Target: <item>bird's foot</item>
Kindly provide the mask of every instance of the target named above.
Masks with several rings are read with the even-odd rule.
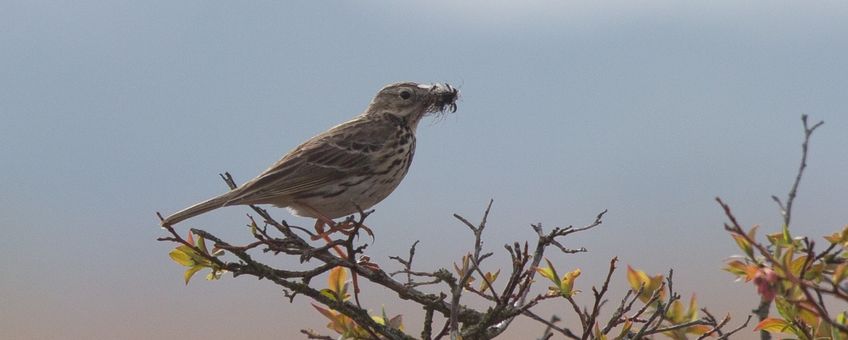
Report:
[[[337,232],[349,237],[357,227],[363,230],[373,238],[373,231],[369,227],[350,220],[348,220],[338,223],[324,221],[324,224],[328,225],[329,229],[325,231],[322,224],[320,227],[316,227],[316,235],[311,236],[312,240],[328,239],[329,236]]]

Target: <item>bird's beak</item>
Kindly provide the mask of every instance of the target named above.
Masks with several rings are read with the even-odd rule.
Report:
[[[446,111],[455,112],[457,108],[456,102],[459,97],[459,90],[446,83],[444,84],[434,83],[436,84],[424,84],[418,85],[419,88],[428,89],[432,103],[429,112],[444,112]]]

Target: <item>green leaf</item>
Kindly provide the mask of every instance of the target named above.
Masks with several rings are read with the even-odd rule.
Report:
[[[225,272],[222,270],[218,270],[214,268],[206,275],[206,280],[211,281],[220,279],[222,275]]]
[[[846,334],[839,331],[840,330],[836,327],[831,327],[830,332],[831,330],[831,338],[835,340],[839,340],[846,339]],[[840,312],[836,317],[836,323],[840,325],[845,325],[847,320],[848,316],[846,316],[846,312]]]
[[[205,239],[202,237],[198,237],[196,247],[200,249],[204,254],[208,254],[208,252],[207,248],[205,244]]]
[[[255,221],[251,218],[251,222],[249,225],[249,229],[252,235],[254,236],[258,236],[260,235],[258,226],[257,225]]]
[[[330,289],[326,288],[320,290],[320,294],[334,301],[337,301],[337,297],[335,293]]]
[[[775,299],[776,308],[779,314],[786,320],[794,320],[797,316],[797,310],[796,306],[787,301],[784,297],[778,295]]]
[[[782,230],[783,240],[786,244],[792,244],[792,239],[789,230],[789,226],[785,224],[782,226]]]
[[[546,257],[547,267],[545,268],[538,268],[536,269],[539,274],[548,279],[556,285],[559,286],[560,282],[559,276],[556,272],[554,267],[550,261]]]

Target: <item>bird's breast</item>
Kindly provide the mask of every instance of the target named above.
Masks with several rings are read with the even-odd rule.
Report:
[[[365,210],[369,209],[390,195],[400,183],[407,173],[411,164],[414,154],[416,142],[414,133],[409,129],[400,129],[381,148],[369,154],[368,161],[370,166],[362,167],[368,171],[348,175],[343,179],[335,182],[323,190],[321,195],[300,198],[288,207],[298,216],[319,217],[310,210],[316,210],[325,217],[334,219],[357,213],[360,209]]]

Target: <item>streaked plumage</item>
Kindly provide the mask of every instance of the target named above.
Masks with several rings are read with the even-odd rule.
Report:
[[[169,225],[224,206],[254,204],[272,204],[279,207],[288,207],[296,215],[321,219],[333,219],[357,212],[359,208],[368,209],[388,196],[402,180],[411,164],[415,148],[415,131],[421,118],[428,113],[450,110],[455,111],[459,91],[447,84],[422,85],[408,82],[388,85],[381,89],[364,112],[349,121],[336,126],[310,139],[294,149],[258,176],[232,191],[182,210],[166,218],[162,223]]]

